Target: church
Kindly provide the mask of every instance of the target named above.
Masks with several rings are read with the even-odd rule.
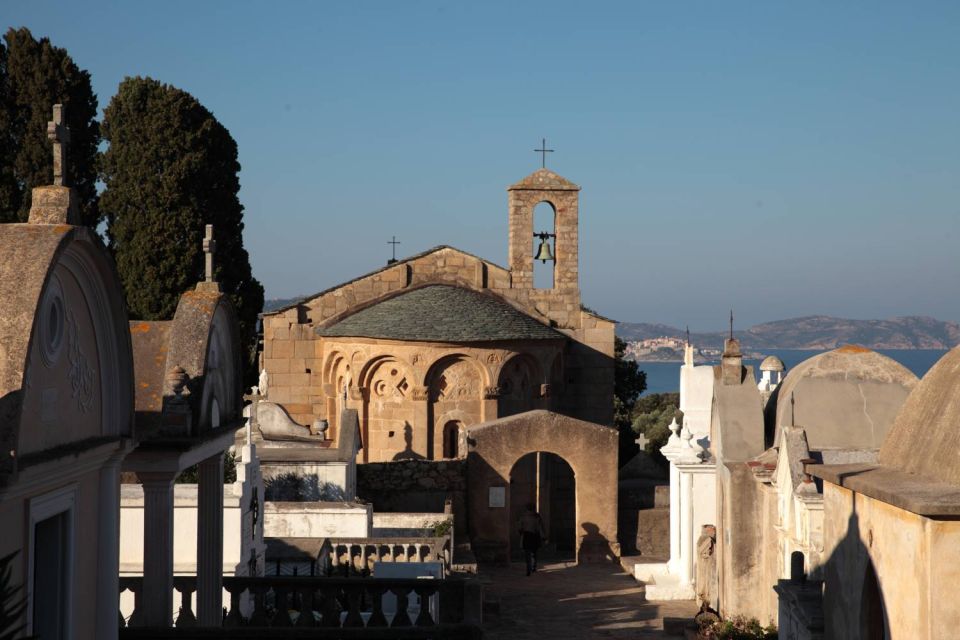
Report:
[[[260,394],[283,409],[282,418],[260,426],[266,436],[304,441],[318,437],[335,447],[339,437],[339,418],[345,408],[359,413],[362,448],[357,462],[457,458],[466,455],[466,431],[471,426],[539,408],[601,425],[612,425],[614,376],[614,322],[582,306],[579,284],[578,235],[580,186],[543,167],[508,188],[508,267],[504,267],[452,247],[440,246],[402,260],[391,260],[386,267],[316,294],[284,308],[264,314]],[[533,277],[537,260],[550,278]],[[538,221],[548,219],[547,228],[534,228],[536,208]]]

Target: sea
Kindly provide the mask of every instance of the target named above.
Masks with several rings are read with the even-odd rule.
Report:
[[[681,362],[638,362],[640,370],[646,373],[647,390],[643,394],[674,392],[679,392],[679,378]],[[898,349],[888,350],[878,349],[877,352],[887,356],[900,363],[920,378],[948,351],[944,350],[914,350]],[[759,361],[770,355],[775,355],[783,361],[788,374],[794,366],[811,357],[824,352],[823,350],[808,350],[774,349],[765,351],[759,360],[745,359],[745,364],[753,364],[755,375],[759,375]],[[698,364],[719,364],[719,361],[713,361]]]

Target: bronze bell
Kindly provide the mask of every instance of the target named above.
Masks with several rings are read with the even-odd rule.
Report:
[[[550,245],[546,237],[542,237],[541,242],[534,260],[539,260],[543,263],[549,260],[551,261],[555,259],[552,253]]]

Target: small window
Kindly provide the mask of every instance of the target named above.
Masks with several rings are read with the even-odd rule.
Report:
[[[450,421],[445,424],[443,430],[443,457],[449,459],[454,459],[458,457],[459,453],[459,437],[462,424],[458,421]]]

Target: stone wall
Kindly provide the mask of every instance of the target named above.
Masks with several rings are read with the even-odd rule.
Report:
[[[408,460],[392,462],[362,464],[357,466],[357,492],[359,497],[372,503],[375,511],[398,512],[422,512],[443,513],[447,498],[454,499],[453,507],[455,512],[464,495],[466,484],[466,460],[459,459],[446,461]]]

